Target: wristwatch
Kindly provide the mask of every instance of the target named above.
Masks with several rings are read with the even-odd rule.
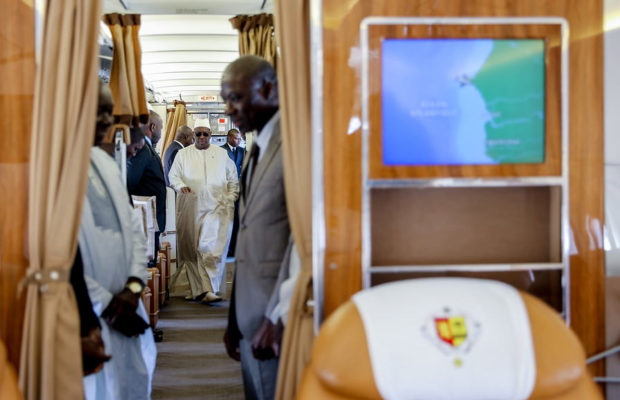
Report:
[[[135,281],[130,281],[132,282],[127,283],[125,287],[134,294],[139,294],[142,292],[143,288],[143,287],[139,282]]]

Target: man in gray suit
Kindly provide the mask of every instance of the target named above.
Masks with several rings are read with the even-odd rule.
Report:
[[[280,269],[287,267],[284,262],[290,231],[285,199],[277,77],[276,72],[266,60],[253,56],[244,56],[229,65],[223,75],[221,94],[227,106],[227,112],[241,132],[256,130],[258,134],[242,170],[240,198],[240,226],[237,239],[235,276],[229,313],[229,322],[224,338],[228,354],[233,358],[241,361],[246,399],[273,399],[275,392],[280,345],[282,337],[283,325],[277,310]]]

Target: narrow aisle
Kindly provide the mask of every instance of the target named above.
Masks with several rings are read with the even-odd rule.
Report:
[[[153,382],[152,398],[156,400],[188,399],[214,400],[243,399],[243,391],[240,364],[227,356],[222,339],[227,322],[229,301],[223,301],[212,306],[204,305],[197,302],[189,302],[180,297],[172,297],[164,308],[160,310],[158,327],[164,331],[164,341],[157,344],[158,352],[157,364]]]

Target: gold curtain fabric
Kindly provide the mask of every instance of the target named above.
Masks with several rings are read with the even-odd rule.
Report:
[[[30,266],[26,278],[26,305],[21,352],[19,383],[25,398],[29,400],[83,399],[80,324],[74,292],[68,280],[77,247],[77,241],[86,186],[90,151],[93,142],[98,96],[98,45],[100,1],[66,0],[48,2],[44,22],[41,63],[37,69],[36,76],[30,159],[29,194],[29,223],[28,246]]]
[[[163,145],[166,141],[167,136],[168,138],[168,133],[172,124],[174,116],[175,108],[170,108],[166,110],[166,121],[164,131],[163,133],[162,148],[163,149]],[[164,153],[162,150],[162,156]]]
[[[138,34],[140,26],[140,14],[131,14],[123,15],[114,13],[104,15],[104,21],[110,28],[114,47],[112,65],[109,85],[113,96],[114,104],[114,114],[118,122],[128,125],[138,126],[139,122],[146,123],[148,119],[148,112],[144,84],[141,69],[141,49]]]
[[[233,28],[239,31],[239,51],[240,55],[256,55],[264,58],[276,67],[277,63],[276,58],[276,41],[274,29],[274,19],[272,14],[260,14],[256,15],[238,15],[230,19]]]
[[[307,307],[307,301],[312,298],[312,187],[307,183],[312,181],[312,149],[310,71],[309,13],[309,2],[305,0],[277,0],[274,5],[276,18],[275,22],[277,41],[280,45],[281,55],[278,60],[279,95],[281,115],[285,186],[288,211],[292,231],[302,264],[302,270],[299,276],[292,299],[285,331],[279,369],[276,399],[281,400],[293,399],[303,371],[309,361],[314,338],[312,310]]]
[[[185,102],[175,100],[174,102],[175,108],[172,114],[169,112],[167,116],[166,129],[161,150],[162,160],[163,162],[163,156],[168,146],[174,141],[177,131],[179,127],[187,124],[186,106]]]

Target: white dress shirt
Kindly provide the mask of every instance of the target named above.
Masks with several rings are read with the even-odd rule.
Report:
[[[265,153],[269,144],[270,140],[272,136],[275,125],[280,119],[280,111],[278,110],[271,118],[258,134],[254,141],[255,145],[259,147],[260,151],[259,156],[257,162],[259,162]]]

